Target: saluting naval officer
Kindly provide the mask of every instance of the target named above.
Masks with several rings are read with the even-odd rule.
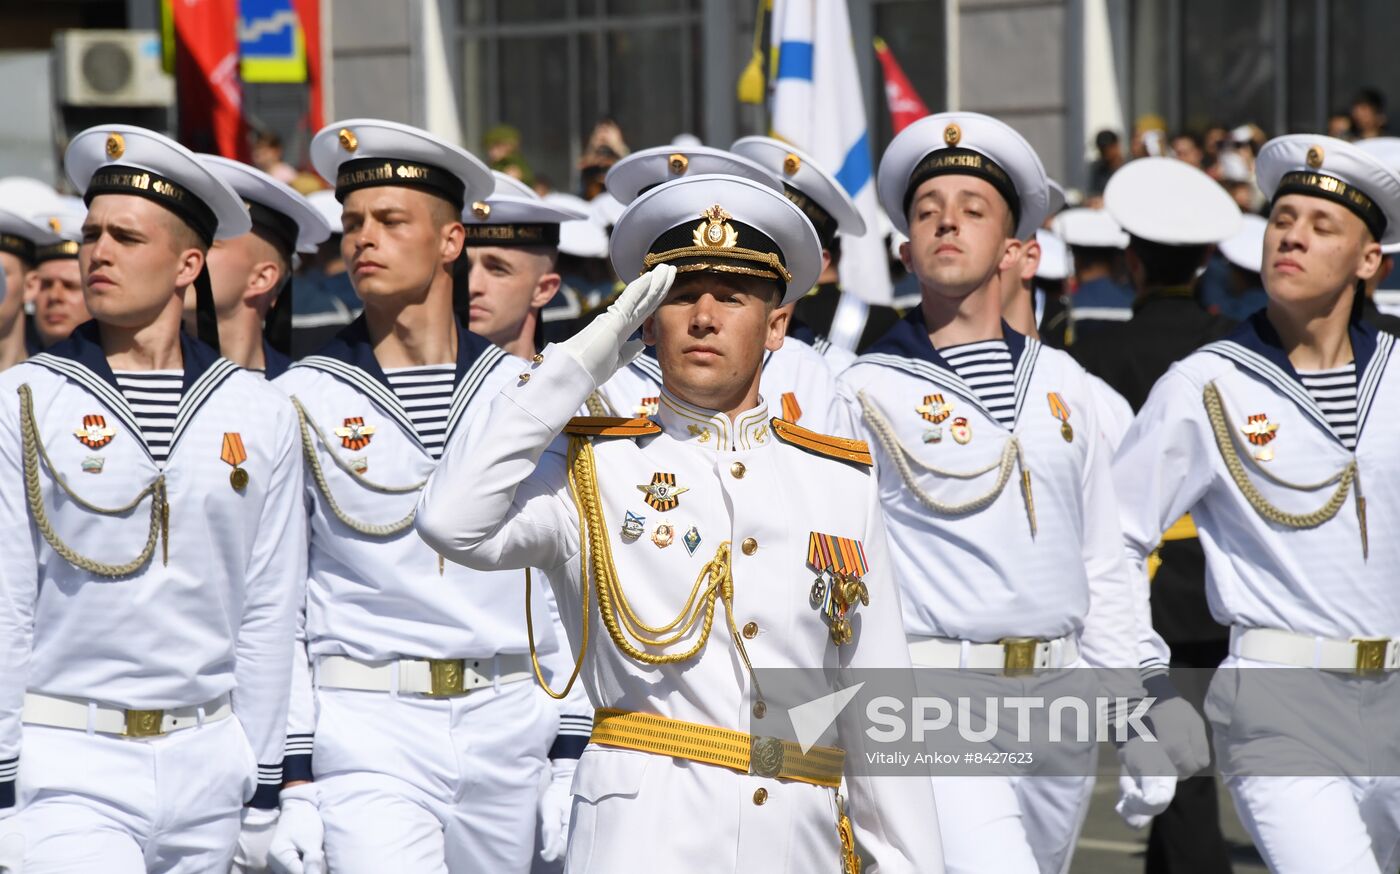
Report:
[[[894,139],[881,161],[877,182],[882,205],[900,232],[909,235],[900,256],[921,284],[923,302],[841,376],[842,393],[874,439],[884,508],[914,666],[1031,673],[1037,695],[1142,696],[1135,672],[1139,643],[1135,598],[1121,551],[1109,465],[1110,459],[1087,374],[1065,354],[1017,332],[1003,322],[998,277],[1019,262],[1050,201],[1040,158],[1019,133],[996,119],[972,113],[944,113],[916,122]],[[1092,784],[1092,744],[1059,747],[1079,763],[1054,776],[934,774],[934,786],[950,871],[1058,872],[1067,866]],[[1137,736],[1119,749],[1125,766],[1156,810],[1170,801],[1172,777],[1159,745]],[[1100,679],[1091,671],[1057,671],[1082,666],[1112,669]]]
[[[559,710],[535,687],[522,616],[526,601],[520,574],[473,571],[444,560],[412,532],[417,495],[448,442],[483,414],[496,390],[525,365],[454,320],[451,266],[463,250],[462,208],[490,196],[495,181],[479,159],[418,129],[387,121],[356,119],[334,123],[315,135],[311,160],[343,203],[342,251],[365,312],[321,351],[296,363],[275,384],[292,398],[301,422],[298,445],[305,457],[310,515],[310,566],[303,636],[289,728],[287,778],[271,861],[284,870],[313,872],[325,863],[338,874],[369,872],[526,871],[531,863],[541,779],[560,726]],[[541,600],[534,620],[542,651],[560,646]]]
[[[620,202],[628,205],[640,194],[667,181],[704,174],[728,174],[743,177],[785,194],[812,220],[808,210],[816,203],[804,194],[794,200],[793,190],[772,168],[773,159],[767,146],[749,143],[747,155],[703,146],[654,148],[636,152],[613,165],[607,176],[608,191]],[[811,345],[798,338],[788,337],[778,348],[765,352],[760,391],[776,415],[822,433],[850,436],[851,425],[835,393],[835,373],[827,359]],[[662,382],[655,346],[650,347],[597,391],[604,405],[593,404],[596,413],[645,417],[657,413]],[[795,162],[786,162],[814,188],[821,171],[796,153],[785,151],[780,163],[790,154]],[[796,298],[780,308],[785,323],[790,321]],[[832,232],[834,219],[818,228],[819,239]],[[823,197],[835,209],[839,196],[833,190]],[[727,271],[742,275],[753,266],[733,265]],[[847,215],[848,226],[861,219],[851,206],[853,220]]]
[[[1391,872],[1400,858],[1400,791],[1393,732],[1400,692],[1400,594],[1395,585],[1400,540],[1390,535],[1399,510],[1400,374],[1393,337],[1364,324],[1359,289],[1381,264],[1382,246],[1400,242],[1400,176],[1354,145],[1319,135],[1290,135],[1266,142],[1257,159],[1258,185],[1271,202],[1262,265],[1268,305],[1224,339],[1207,345],[1170,368],[1154,387],[1114,460],[1127,554],[1140,576],[1151,551],[1183,513],[1190,511],[1206,557],[1206,594],[1215,620],[1232,627],[1229,652],[1206,697],[1219,766],[1242,819],[1271,870],[1279,872]],[[1313,671],[1255,671],[1267,667],[1303,667]],[[1280,711],[1260,711],[1274,701]]]
[[[304,196],[255,167],[216,155],[198,155],[199,159],[209,171],[227,183],[244,201],[253,223],[250,232],[231,239],[216,241],[209,253],[209,270],[223,354],[240,365],[274,379],[289,368],[294,256],[298,253],[312,254],[333,232],[325,218]],[[192,296],[186,300],[186,325],[192,324],[195,308]]]
[[[420,501],[419,532],[438,550],[473,567],[545,568],[583,662],[581,677],[597,710],[591,743],[578,765],[567,867],[570,872],[615,872],[638,866],[699,872],[855,870],[856,840],[879,872],[941,872],[941,851],[927,780],[863,775],[837,748],[787,746],[780,756],[750,754],[784,747],[762,732],[766,707],[750,698],[752,668],[828,666],[909,668],[869,455],[859,441],[828,437],[783,422],[759,395],[762,357],[782,341],[787,324],[777,309],[810,286],[820,267],[819,241],[807,218],[774,187],[735,177],[710,175],[675,180],[640,195],[620,218],[612,236],[613,265],[631,282],[609,309],[573,338],[547,348],[523,368],[465,439],[454,442]],[[640,350],[641,342],[656,343],[664,383],[655,419],[572,418],[588,396]],[[826,611],[809,600],[814,540],[866,559],[846,570],[862,578],[869,597]],[[842,743],[860,744],[859,732],[843,721]],[[835,795],[845,773],[849,805]]]
[[[306,562],[296,418],[285,396],[180,330],[184,295],[190,285],[201,286],[210,243],[247,232],[250,223],[241,199],[181,146],[149,130],[112,124],[78,133],[65,154],[66,173],[89,205],[79,249],[85,296],[94,320],[0,379],[0,755],[0,819],[0,834],[18,828],[25,852],[0,861],[13,872],[204,872],[228,870],[245,807],[274,808],[281,779],[296,599],[304,586]]]

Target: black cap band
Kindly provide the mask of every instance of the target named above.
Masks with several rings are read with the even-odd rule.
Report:
[[[11,233],[0,233],[0,251],[11,254],[29,263],[35,263],[35,244],[28,239]]]
[[[1388,224],[1384,211],[1364,192],[1352,185],[1332,176],[1312,171],[1291,171],[1282,177],[1273,197],[1274,204],[1281,197],[1288,194],[1296,194],[1326,199],[1345,207],[1360,218],[1376,240],[1380,240],[1384,234]]]
[[[282,250],[282,254],[289,259],[296,252],[299,227],[296,221],[286,214],[257,202],[245,200],[254,229],[262,231],[265,237],[271,237],[270,241]]]
[[[788,199],[801,210],[812,223],[818,235],[822,248],[829,249],[839,229],[837,220],[812,198],[790,184],[784,183],[784,191]]]
[[[935,150],[924,157],[914,168],[904,194],[902,207],[906,215],[914,195],[921,184],[929,179],[944,175],[967,175],[982,179],[992,185],[1002,196],[1010,207],[1013,227],[1019,225],[1020,211],[1019,196],[1009,174],[998,164],[989,157],[974,150],[953,147]]]
[[[102,194],[122,194],[140,196],[159,204],[177,215],[197,233],[206,245],[212,244],[218,225],[218,220],[213,210],[190,190],[177,182],[154,172],[134,167],[113,164],[102,167],[92,176],[84,195],[84,203],[90,206],[95,197]]]
[[[79,257],[80,244],[76,241],[65,240],[57,243],[36,247],[34,257],[34,263],[40,264],[50,261],[64,259],[75,259]]]
[[[756,228],[726,215],[722,220],[706,219],[698,225],[686,223],[668,230],[655,240],[644,259],[644,268],[648,270],[660,263],[673,264],[679,273],[703,271],[749,275],[775,280],[783,290],[792,277],[784,262],[781,249],[772,238]]]
[[[385,158],[362,158],[347,161],[340,165],[336,180],[335,196],[342,204],[348,193],[367,187],[387,186],[415,188],[448,200],[460,212],[464,204],[465,184],[459,177],[439,167],[422,162]]]
[[[464,226],[466,231],[465,246],[484,246],[515,247],[538,246],[557,247],[560,236],[560,226],[556,223],[522,223],[476,224],[469,223]]]

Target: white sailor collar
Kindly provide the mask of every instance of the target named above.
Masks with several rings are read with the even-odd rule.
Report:
[[[864,354],[857,358],[857,363],[868,363],[900,370],[922,379],[928,379],[956,393],[983,413],[993,422],[997,421],[974,392],[932,345],[921,307],[915,306]],[[1018,333],[1003,320],[1001,331],[1012,360],[1015,390],[1015,420],[1019,422],[1019,416],[1042,343],[1037,340]]]
[[[318,353],[293,363],[292,368],[309,367],[324,372],[349,385],[394,419],[411,439],[417,440],[417,431],[374,354],[364,315],[363,314],[343,329]],[[455,367],[455,387],[447,424],[449,438],[466,408],[496,364],[508,355],[485,338],[471,332],[454,319],[457,331],[457,359]]]
[[[766,402],[760,397],[757,406],[743,412],[732,422],[726,414],[692,405],[678,398],[662,387],[656,419],[666,434],[679,441],[710,449],[718,453],[756,449],[771,444],[770,419]]]
[[[1264,382],[1289,399],[1341,445],[1342,440],[1332,429],[1289,360],[1279,335],[1267,317],[1267,310],[1260,310],[1243,322],[1227,337],[1202,347],[1200,351],[1224,357],[1241,369]],[[1357,441],[1361,437],[1369,412],[1396,338],[1354,319],[1348,326],[1357,376]]]

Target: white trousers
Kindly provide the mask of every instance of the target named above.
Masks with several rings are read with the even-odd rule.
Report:
[[[25,874],[203,874],[228,870],[238,838],[242,807],[256,787],[257,761],[236,717],[149,740],[128,740],[74,730],[25,725],[19,787],[19,810],[12,823],[26,838]]]
[[[528,873],[535,839],[538,795],[549,748],[558,730],[558,714],[532,682],[516,682],[449,700],[319,688],[313,766],[320,795],[328,864],[333,874],[444,874],[461,872]]]
[[[1271,871],[1280,874],[1393,874],[1400,863],[1400,776],[1357,776],[1358,765],[1372,762],[1393,770],[1400,748],[1400,673],[1368,678],[1276,666],[1231,655],[1216,674],[1206,700],[1206,714],[1212,724],[1216,756],[1242,822]],[[1272,776],[1291,770],[1298,776]]]

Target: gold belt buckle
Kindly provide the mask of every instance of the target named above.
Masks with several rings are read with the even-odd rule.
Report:
[[[1008,676],[1021,676],[1033,674],[1035,667],[1035,657],[1037,646],[1040,642],[1037,638],[1027,637],[1018,638],[1004,638],[998,642],[1004,647],[1004,662],[1003,675]]]
[[[777,778],[782,772],[785,754],[783,742],[778,738],[762,736],[753,736],[751,740],[750,765],[750,772],[755,775],[768,778]]]
[[[461,695],[465,693],[464,659],[429,659],[429,663],[431,683],[431,690],[430,695],[434,697],[449,697]]]
[[[163,722],[164,710],[124,710],[125,726],[124,736],[131,738],[143,738],[158,737],[164,734],[161,728]]]
[[[1355,669],[1357,674],[1365,674],[1382,672],[1385,668],[1385,662],[1387,649],[1390,642],[1389,638],[1367,639],[1356,638],[1352,642],[1356,644],[1357,650]]]

